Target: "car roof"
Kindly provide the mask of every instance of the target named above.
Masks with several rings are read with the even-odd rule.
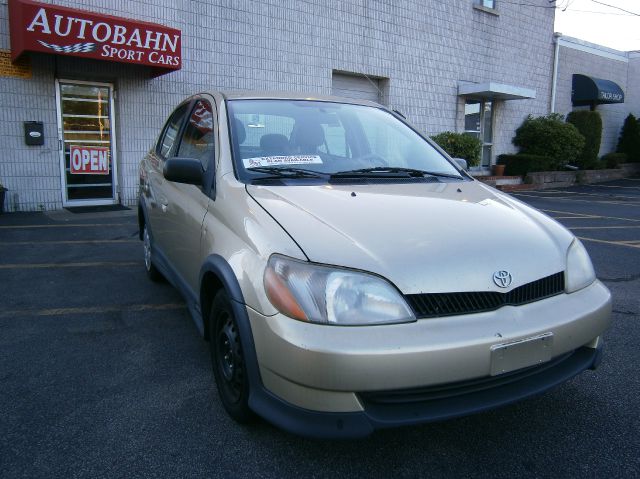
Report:
[[[209,91],[208,93],[214,96],[219,95],[228,100],[243,99],[281,99],[308,100],[332,102],[353,104],[377,107],[383,106],[378,103],[366,100],[347,98],[329,95],[324,95],[316,93],[304,92],[272,91]]]

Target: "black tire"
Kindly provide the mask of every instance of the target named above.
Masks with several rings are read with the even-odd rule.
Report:
[[[144,263],[146,272],[148,276],[151,280],[155,282],[160,282],[164,280],[163,276],[153,263],[152,258],[152,247],[151,240],[146,223],[143,228],[143,243]]]
[[[220,399],[227,413],[236,421],[243,424],[251,422],[254,418],[254,414],[248,406],[249,390],[249,382],[245,364],[238,325],[229,299],[225,291],[221,290],[216,295],[213,301],[209,321],[209,334],[212,366]]]

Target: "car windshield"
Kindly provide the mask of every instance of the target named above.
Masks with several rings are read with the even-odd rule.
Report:
[[[388,178],[432,176],[461,179],[460,173],[447,159],[415,131],[387,111],[379,108],[352,104],[302,100],[274,100],[238,99],[228,101],[229,118],[234,159],[239,178],[244,181],[272,176],[292,178],[327,177],[370,177],[384,176]]]

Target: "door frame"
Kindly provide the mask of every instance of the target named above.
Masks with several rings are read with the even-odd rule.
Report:
[[[70,206],[96,206],[117,204],[119,200],[118,195],[118,170],[116,136],[116,124],[114,98],[115,88],[113,83],[61,79],[55,78],[55,85],[56,102],[58,137],[58,143],[60,167],[61,189],[63,207]],[[109,110],[111,149],[112,197],[90,200],[69,200],[67,196],[65,147],[64,140],[60,83],[68,84],[92,85],[109,88]]]

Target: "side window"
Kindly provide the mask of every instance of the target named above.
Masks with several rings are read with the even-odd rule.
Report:
[[[171,151],[179,131],[188,106],[188,103],[182,105],[174,111],[166,125],[158,144],[156,150],[157,153],[165,159]]]
[[[177,156],[181,157],[197,159],[201,161],[204,171],[208,167],[210,159],[213,156],[215,143],[214,126],[212,108],[209,102],[202,100],[198,100],[195,105],[191,113],[180,144]]]

